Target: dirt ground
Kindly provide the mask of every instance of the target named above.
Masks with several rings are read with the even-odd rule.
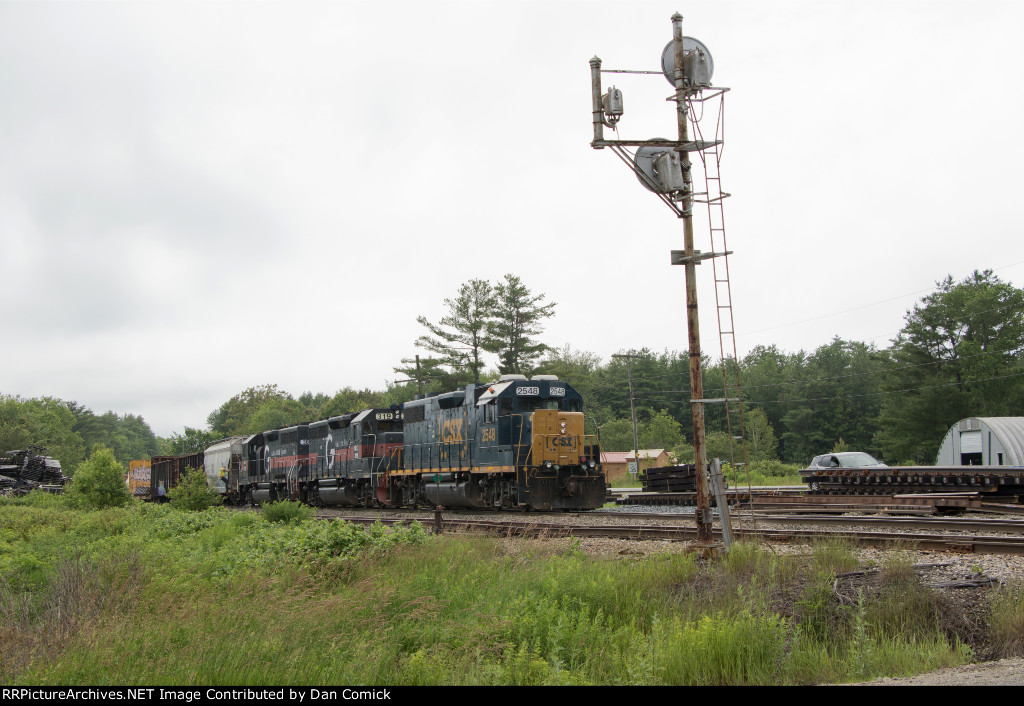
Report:
[[[884,678],[851,686],[1024,686],[1024,659],[1015,658],[954,667],[912,677],[898,678]]]

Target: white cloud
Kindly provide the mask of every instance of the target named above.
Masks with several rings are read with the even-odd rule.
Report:
[[[545,338],[606,356],[623,348],[685,348],[682,270],[670,266],[668,250],[681,248],[682,226],[609,151],[590,150],[589,58],[599,54],[606,68],[654,69],[671,32],[672,4],[561,1],[540,3],[0,3],[0,233],[5,275],[0,320],[26,343],[4,352],[0,392],[75,398],[92,409],[142,414],[160,434],[204,424],[207,413],[247,386],[272,382],[293,393],[383,385],[400,359],[412,355],[419,313],[433,319],[465,279],[514,273],[559,306]],[[1024,53],[1016,34],[1024,12],[1016,2],[790,2],[769,6],[754,2],[693,2],[682,8],[685,32],[707,43],[715,58],[715,84],[729,86],[723,170],[738,344],[812,349],[837,335],[884,345],[914,301],[939,278],[1023,262],[1015,202],[1021,187],[1020,92],[1013,90]],[[625,92],[622,137],[674,136],[674,115],[663,78],[604,74]],[[704,351],[718,354],[709,267],[701,266]],[[997,272],[1019,282],[1020,264]]]

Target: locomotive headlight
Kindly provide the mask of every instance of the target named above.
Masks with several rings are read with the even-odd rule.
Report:
[[[553,467],[553,463],[549,460],[544,463],[545,468],[550,469]]]
[[[596,462],[592,460],[591,460],[588,465],[589,465],[589,468],[594,469],[596,466]]]

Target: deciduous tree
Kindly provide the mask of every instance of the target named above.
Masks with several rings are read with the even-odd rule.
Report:
[[[946,430],[959,419],[970,416],[1013,416],[1024,414],[1024,366],[1020,360],[1024,347],[1024,291],[999,280],[991,270],[977,271],[959,283],[949,277],[937,283],[938,288],[907,313],[904,326],[889,350],[883,387],[887,393],[879,418],[879,431],[875,437],[885,459],[892,464],[907,460],[925,464],[933,461]]]
[[[748,445],[749,461],[773,460],[777,458],[777,450],[778,442],[773,429],[764,410],[756,407],[745,412],[744,417],[744,428]]]
[[[73,501],[90,508],[99,509],[111,507],[122,507],[132,500],[126,484],[126,468],[117,461],[112,450],[102,447],[95,450],[87,461],[80,464],[73,478],[68,494]]]
[[[168,455],[180,455],[197,453],[204,450],[217,441],[220,437],[212,431],[196,429],[185,426],[182,435],[172,432],[169,441]]]
[[[218,438],[248,434],[289,426],[304,420],[306,408],[289,394],[278,389],[277,384],[268,384],[249,388],[230,399],[209,415],[208,420],[211,430]]]

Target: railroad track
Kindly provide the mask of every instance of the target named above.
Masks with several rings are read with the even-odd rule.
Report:
[[[655,525],[586,525],[546,521],[502,520],[453,517],[449,515],[442,518],[442,532],[479,532],[511,537],[595,537],[637,540],[692,541],[696,540],[696,528],[663,523]],[[826,533],[830,537],[840,536],[862,545],[876,547],[911,546],[920,549],[974,553],[1024,555],[1024,536],[1002,536],[913,532],[884,532],[847,529]],[[823,537],[821,530],[787,528],[783,529],[734,527],[733,533],[736,538],[787,544],[810,542]],[[324,519],[333,520],[337,519],[365,524],[380,522],[387,525],[401,524],[420,520],[415,517],[395,518],[317,515]],[[720,530],[715,529],[714,536],[717,541],[721,540]],[[793,518],[785,518],[787,524]],[[431,525],[429,520],[422,524]]]
[[[876,527],[936,529],[959,531],[988,531],[1006,533],[1019,533],[1024,537],[1024,520],[1003,518],[975,518],[932,516],[918,516],[908,517],[896,516],[811,514],[807,511],[796,514],[773,514],[757,513],[752,520],[749,512],[741,511],[733,513],[733,522],[805,524],[821,526],[850,526],[863,525]],[[609,512],[593,511],[585,516],[598,516],[659,521],[674,523],[694,523],[693,514],[672,514],[633,512]]]
[[[894,495],[849,493],[829,495],[808,494],[806,490],[789,486],[785,487],[742,489],[730,489],[725,494],[730,505],[753,506],[756,510],[798,512],[843,512],[865,510],[911,513],[960,513],[971,511],[1007,514],[1024,514],[1024,504],[1016,503],[1013,498],[994,496],[976,491],[965,491],[898,494]],[[696,506],[696,492],[654,493],[625,489],[613,489],[612,499],[617,505],[646,506]]]

